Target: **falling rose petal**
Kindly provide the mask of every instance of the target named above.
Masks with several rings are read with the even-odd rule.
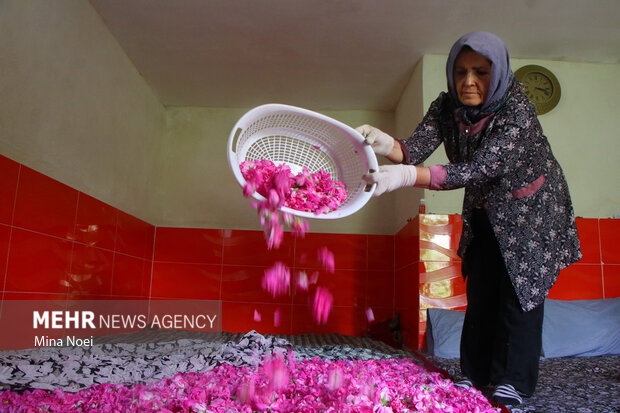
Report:
[[[268,378],[269,382],[269,388],[275,390],[279,390],[283,388],[288,384],[288,380],[289,376],[287,367],[284,361],[282,356],[277,355],[272,357],[266,357],[263,363],[262,370],[264,375]]]
[[[288,353],[288,365],[291,370],[295,369],[296,364],[293,350],[289,348]]]
[[[290,271],[287,265],[278,261],[270,268],[265,270],[262,282],[262,288],[272,294],[273,297],[290,292],[289,291],[290,285]]]
[[[285,224],[289,226],[291,226],[294,220],[294,218],[292,214],[287,212],[283,212],[282,214],[282,218]]]
[[[325,247],[320,247],[317,253],[320,262],[326,270],[330,273],[334,273],[335,266],[334,259],[334,254]]]
[[[375,320],[373,312],[371,308],[369,306],[366,310],[366,315],[369,322],[371,322]]]
[[[295,218],[291,224],[291,231],[294,236],[300,238],[304,238],[306,233],[309,229],[309,223],[305,220],[302,219],[298,217],[295,217]]]
[[[312,273],[312,274],[308,279],[308,285],[312,285],[317,283],[318,281],[319,283],[319,273],[320,272],[316,271]]]
[[[338,389],[342,386],[344,374],[342,370],[339,366],[334,367],[336,368],[330,370],[328,377],[327,386],[329,390],[333,391]]]
[[[261,315],[255,308],[254,313],[254,321],[259,322],[261,321]]]
[[[276,327],[280,325],[280,310],[281,309],[277,308],[274,313],[274,326],[276,326]]]
[[[333,300],[332,294],[324,287],[317,287],[314,298],[313,303],[313,314],[315,321],[319,324],[326,324],[331,308]]]
[[[306,291],[308,290],[308,279],[307,275],[305,271],[301,271],[297,273],[296,284],[296,286],[299,290]]]
[[[277,191],[273,189],[272,189],[270,190],[269,191],[269,198],[268,196],[269,206],[273,209],[278,209],[280,206],[281,199]]]
[[[269,250],[279,248],[283,239],[283,235],[284,231],[282,226],[280,225],[279,216],[276,210],[269,214],[268,220],[263,224],[265,230],[265,234],[267,239],[267,246]]]
[[[284,198],[291,192],[291,187],[293,180],[289,170],[284,169],[280,169],[279,171],[275,173],[273,180],[273,184],[274,188],[281,197]],[[285,200],[283,198],[282,202]]]
[[[237,389],[236,395],[239,400],[243,405],[249,402],[254,398],[255,390],[255,383],[252,377],[248,379],[243,380]]]
[[[255,186],[254,183],[250,182],[246,182],[246,183],[243,188],[243,193],[245,197],[251,197],[255,190]]]

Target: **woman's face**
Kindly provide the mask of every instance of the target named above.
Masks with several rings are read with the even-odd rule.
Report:
[[[462,104],[469,106],[476,106],[485,102],[488,94],[491,74],[491,61],[471,49],[467,48],[460,52],[456,59],[454,67],[454,80],[457,93]]]

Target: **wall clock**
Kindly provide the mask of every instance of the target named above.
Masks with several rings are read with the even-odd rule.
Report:
[[[515,72],[515,78],[524,85],[525,93],[529,99],[535,106],[537,114],[540,115],[551,111],[559,102],[561,94],[561,90],[559,82],[553,73],[544,67],[537,65],[527,65],[522,67]]]

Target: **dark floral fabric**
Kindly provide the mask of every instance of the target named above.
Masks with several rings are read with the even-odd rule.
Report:
[[[472,238],[471,218],[474,208],[482,208],[486,211],[500,245],[505,263],[523,309],[527,311],[542,303],[556,280],[560,270],[581,258],[578,236],[568,186],[561,167],[555,158],[532,105],[524,94],[522,85],[515,81],[508,100],[488,121],[487,127],[477,134],[469,133],[474,128],[459,128],[454,119],[454,109],[451,98],[445,93],[440,94],[410,138],[401,141],[407,151],[406,162],[412,164],[423,163],[442,142],[450,163],[445,165],[446,179],[440,189],[446,190],[465,187],[462,213],[463,230],[458,252],[462,258]]]

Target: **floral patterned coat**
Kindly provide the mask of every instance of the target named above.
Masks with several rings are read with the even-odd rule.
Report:
[[[463,229],[458,252],[462,258],[473,236],[471,223],[472,213],[475,208],[484,208],[494,229],[511,280],[523,309],[527,311],[542,303],[556,280],[560,270],[581,258],[578,236],[568,186],[562,170],[554,156],[536,115],[534,107],[523,93],[522,85],[515,82],[508,100],[487,122],[486,127],[476,133],[475,128],[459,127],[454,119],[452,101],[447,93],[442,93],[431,105],[423,120],[409,139],[401,141],[405,154],[405,163],[420,164],[443,142],[450,163],[442,166],[447,176],[438,189],[446,190],[464,187],[465,191],[462,211]]]

